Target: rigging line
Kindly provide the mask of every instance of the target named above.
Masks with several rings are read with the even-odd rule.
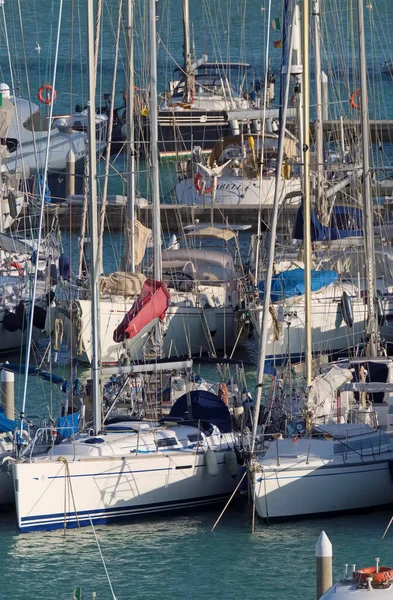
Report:
[[[4,3],[2,3],[2,8],[4,27],[4,34],[6,43],[8,60],[10,73],[12,94],[16,97],[16,92],[14,75],[14,71],[12,67],[11,60],[10,44],[9,43],[7,22],[6,20]],[[18,110],[16,100],[15,103],[15,110],[17,118],[17,127],[19,139],[21,139],[21,128],[20,119],[18,114]],[[29,79],[27,76],[27,81],[29,102],[29,106],[30,112],[33,112],[31,105],[29,85]],[[24,162],[22,161],[22,165],[23,181],[26,182],[26,175],[25,171]],[[35,136],[33,136],[35,150],[34,150],[36,157],[37,155],[35,145],[36,143]],[[26,72],[27,74],[26,54],[24,51],[25,65]],[[22,31],[23,29],[21,19],[20,16],[20,24]],[[22,41],[24,39],[22,34]],[[23,43],[24,50],[25,48]]]
[[[262,210],[262,191],[263,169],[263,156],[265,132],[265,122],[268,81],[269,61],[270,26],[271,16],[271,0],[269,0],[269,4],[267,24],[268,29],[267,33],[266,50],[265,77],[262,123],[261,148],[260,170],[259,175],[259,194],[257,232],[255,258],[255,279],[258,283],[259,273],[259,260],[261,240]]]
[[[34,272],[33,289],[30,307],[30,311],[28,329],[26,355],[26,364],[29,364],[32,341],[32,336],[34,312],[34,305],[36,294],[38,274],[38,256],[41,243],[45,201],[45,183],[47,179],[51,133],[51,129],[49,127],[48,132],[44,171],[43,182],[41,189],[41,202],[39,224],[37,243],[37,259],[34,266]],[[55,55],[54,70],[52,85],[53,90],[55,89],[57,69],[59,50],[60,34],[62,18],[63,0],[60,0],[58,25],[57,34]],[[21,416],[20,435],[22,440],[23,427],[23,423],[25,411],[27,395],[28,377],[28,368],[25,372],[23,398]],[[53,101],[50,106],[49,123],[52,123],[53,109]]]
[[[112,132],[114,117],[114,111],[116,87],[119,47],[119,41],[121,29],[122,15],[122,0],[119,3],[117,30],[115,54],[113,72],[113,78],[110,105],[110,112],[107,127],[107,143],[105,159],[105,171],[101,204],[100,223],[98,245],[98,255],[102,257],[103,249],[103,240],[107,202],[108,177],[109,173],[109,165],[111,152],[112,138]],[[103,269],[102,258],[101,259],[101,269]]]

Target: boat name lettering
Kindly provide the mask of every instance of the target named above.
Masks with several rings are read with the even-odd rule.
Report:
[[[235,190],[240,191],[241,189],[241,184],[237,185],[236,184],[226,183],[227,184],[222,183],[217,185],[217,190]]]

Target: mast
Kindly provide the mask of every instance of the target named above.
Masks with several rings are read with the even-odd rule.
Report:
[[[321,65],[320,42],[320,7],[319,0],[312,0],[312,11],[314,35],[314,50],[315,70],[316,92],[316,111],[315,134],[315,139],[317,166],[317,176],[316,205],[319,218],[323,225],[327,225],[328,213],[327,215],[326,197],[323,185],[324,181],[323,170],[323,122],[322,99],[322,74]]]
[[[95,434],[101,430],[101,400],[100,377],[99,342],[99,303],[98,240],[97,199],[97,183],[96,176],[97,172],[96,159],[95,105],[94,34],[94,0],[87,0],[86,6],[87,10],[86,16],[87,20],[87,45],[88,97],[87,105],[88,117],[88,140],[89,162],[89,186],[90,208],[90,241],[91,263],[90,267],[91,289],[92,341],[92,353],[91,366],[93,385],[93,420]]]
[[[129,243],[129,267],[131,272],[135,272],[134,232],[135,218],[134,212],[135,210],[135,165],[134,142],[134,55],[133,32],[134,0],[128,0],[127,7],[127,57],[128,75],[126,119],[127,131],[127,210],[128,224],[130,232],[128,243]]]
[[[158,132],[158,121],[157,117],[158,113],[157,92],[157,66],[156,33],[156,0],[149,0],[150,11],[149,18],[150,42],[150,50],[151,58],[150,67],[151,71],[150,76],[150,135],[151,149],[150,156],[152,175],[152,215],[153,251],[153,278],[159,282],[162,278],[161,239],[160,206],[159,173]]]
[[[366,278],[368,318],[367,326],[368,342],[368,355],[372,357],[377,356],[378,350],[378,341],[379,335],[377,315],[377,302],[375,282],[376,278],[374,260],[375,253],[374,246],[373,220],[371,198],[371,177],[369,159],[369,120],[367,94],[367,80],[363,4],[363,0],[357,0],[358,16],[358,32],[359,54],[360,76],[360,109],[362,140],[363,182],[363,222],[365,249]]]
[[[311,385],[312,375],[312,343],[311,320],[311,235],[310,227],[311,221],[310,174],[310,113],[309,64],[309,0],[303,0],[302,39],[303,53],[303,205],[304,227],[304,272],[305,294],[305,321],[306,337],[305,341],[306,363],[306,379],[307,385]]]
[[[184,55],[184,60],[183,69],[185,77],[185,96],[184,98],[185,102],[191,103],[192,102],[191,59],[190,27],[189,22],[189,0],[183,0],[183,41],[184,45],[183,49]]]
[[[276,234],[280,204],[282,173],[284,150],[286,116],[289,93],[290,75],[290,67],[292,59],[293,31],[296,18],[296,10],[291,14],[289,6],[294,0],[286,0],[285,7],[284,30],[283,39],[282,90],[280,108],[278,151],[276,174],[276,181],[271,224],[266,276],[259,348],[259,358],[257,368],[257,372],[254,417],[251,453],[254,451],[258,424],[261,400],[264,371],[266,358],[267,337],[268,329],[267,325],[269,317],[271,298],[271,290],[276,240]],[[292,29],[289,44],[287,34],[289,15],[290,13],[292,17]]]

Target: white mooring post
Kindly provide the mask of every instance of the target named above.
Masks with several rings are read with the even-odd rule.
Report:
[[[322,531],[317,541],[315,550],[316,554],[316,598],[319,600],[323,595],[332,585],[332,557],[333,553],[332,549],[332,545],[328,537],[324,531]]]
[[[4,409],[5,415],[8,419],[14,420],[14,373],[3,369],[1,371],[1,401]]]

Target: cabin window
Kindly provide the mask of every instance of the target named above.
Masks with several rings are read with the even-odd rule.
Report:
[[[23,126],[26,130],[38,132],[39,131],[47,131],[47,126],[45,125],[49,122],[47,118],[44,121],[44,126],[42,126],[41,121],[41,115],[40,111],[37,111],[31,115],[30,116],[23,124]]]
[[[191,435],[187,435],[189,442],[193,443],[198,442],[199,437],[198,434],[189,434]]]
[[[163,439],[158,439],[156,443],[157,447],[157,448],[161,448],[177,446],[178,444],[178,442],[176,438],[161,438]]]
[[[378,452],[380,448],[386,450],[391,450],[392,446],[390,438],[385,434],[381,434],[365,439],[363,439],[343,441],[343,443],[334,444],[334,454],[344,454],[347,452],[355,452],[360,454],[364,451],[372,449],[374,451]]]

